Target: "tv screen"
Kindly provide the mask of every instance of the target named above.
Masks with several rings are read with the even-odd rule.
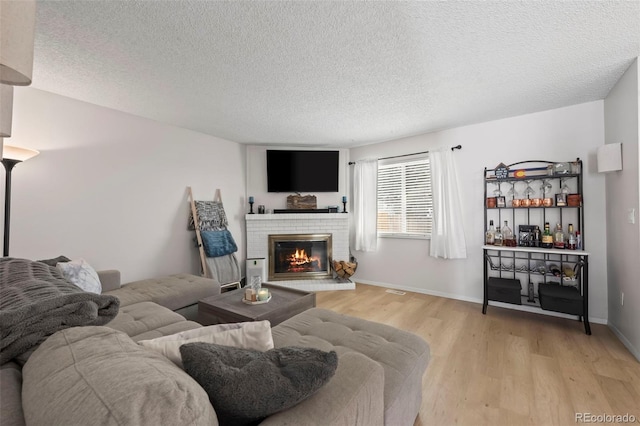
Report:
[[[338,192],[338,181],[339,151],[301,151],[279,150],[267,150],[267,172],[268,192]]]

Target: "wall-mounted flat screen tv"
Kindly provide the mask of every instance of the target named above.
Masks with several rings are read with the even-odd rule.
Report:
[[[268,192],[338,192],[339,151],[321,151],[267,150],[267,172]]]

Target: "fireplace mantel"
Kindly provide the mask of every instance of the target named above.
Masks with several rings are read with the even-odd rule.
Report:
[[[255,221],[288,220],[286,221],[295,220],[332,220],[345,221],[348,225],[349,215],[344,213],[284,213],[282,214],[246,214],[245,217],[246,221]]]
[[[269,249],[269,235],[276,234],[319,234],[327,233],[332,234],[332,255],[334,260],[349,260],[349,214],[341,213],[284,213],[282,214],[246,214],[247,258],[263,258],[268,261]],[[297,280],[295,281],[274,281],[274,284],[312,291],[346,289],[355,289],[355,283],[341,283],[328,279],[326,283],[321,280]]]

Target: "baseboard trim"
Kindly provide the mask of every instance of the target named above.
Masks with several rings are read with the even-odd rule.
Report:
[[[423,294],[470,302],[483,304],[481,299],[472,298],[449,293],[435,291],[409,286],[399,286],[394,284],[374,281],[368,280],[357,279],[353,279],[356,283],[360,283],[370,285],[381,287],[389,288]]]
[[[640,363],[640,350],[634,347],[634,346],[622,333],[616,326],[611,323],[607,323],[608,326],[623,344],[632,354]]]
[[[434,296],[475,303],[479,304],[483,304],[483,299],[468,297],[450,293],[435,291],[409,286],[399,286],[394,284],[374,281],[369,280],[355,279],[354,282],[370,285],[407,291]],[[575,320],[577,316],[541,310],[534,307],[524,306],[490,301],[488,305],[493,306],[539,314],[556,317]],[[589,322],[598,324],[607,325],[608,323],[607,319],[589,317]]]

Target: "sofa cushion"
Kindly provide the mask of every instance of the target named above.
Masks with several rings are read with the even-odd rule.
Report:
[[[288,348],[274,349],[264,352],[205,343],[190,343],[179,347],[185,369],[207,392],[212,403],[216,408],[221,424],[238,425],[251,424],[269,415],[293,406],[310,396],[323,386],[334,375],[337,365],[337,356],[335,352],[326,352],[309,348]]]
[[[119,270],[101,270],[96,272],[97,273],[101,283],[102,291],[106,292],[120,288],[121,282],[121,275]]]
[[[275,347],[297,346],[318,348],[325,351],[334,350],[340,355],[349,352],[357,352],[363,354],[382,365],[385,375],[384,401],[385,413],[385,424],[413,424],[421,403],[422,377],[428,364],[430,353],[428,344],[419,336],[387,325],[361,319],[314,307],[285,321],[271,329]]]
[[[220,285],[211,279],[188,274],[177,274],[168,276],[138,281],[122,285],[120,288],[105,293],[120,298],[120,306],[125,306],[130,304],[148,301],[154,302],[171,310],[176,310],[191,305],[195,304],[200,300],[220,293]]]
[[[27,424],[42,425],[48,424],[69,425],[99,424],[104,425],[141,425],[145,424],[190,425],[217,425],[217,419],[206,393],[193,379],[163,356],[146,350],[138,345],[123,333],[104,327],[75,327],[54,334],[37,349],[23,368],[23,407]]]
[[[64,277],[83,290],[92,293],[101,294],[102,290],[101,283],[97,273],[94,268],[83,259],[78,259],[67,262],[59,262],[56,266],[62,273]]]
[[[269,321],[260,321],[239,323],[221,324],[194,329],[150,340],[139,340],[138,344],[162,354],[168,358],[178,366],[183,369],[182,361],[179,348],[184,344],[199,342],[215,344],[262,351],[273,349],[273,341]]]
[[[152,302],[142,302],[123,307],[118,314],[107,326],[116,330],[122,331],[136,341],[152,339],[173,334],[187,330],[201,328],[200,324],[190,321],[185,320],[182,316],[164,307]]]
[[[293,407],[270,416],[259,424],[261,426],[306,425],[384,426],[384,375],[382,366],[364,355],[354,352],[347,352],[339,356],[338,368],[333,378],[316,393]]]

